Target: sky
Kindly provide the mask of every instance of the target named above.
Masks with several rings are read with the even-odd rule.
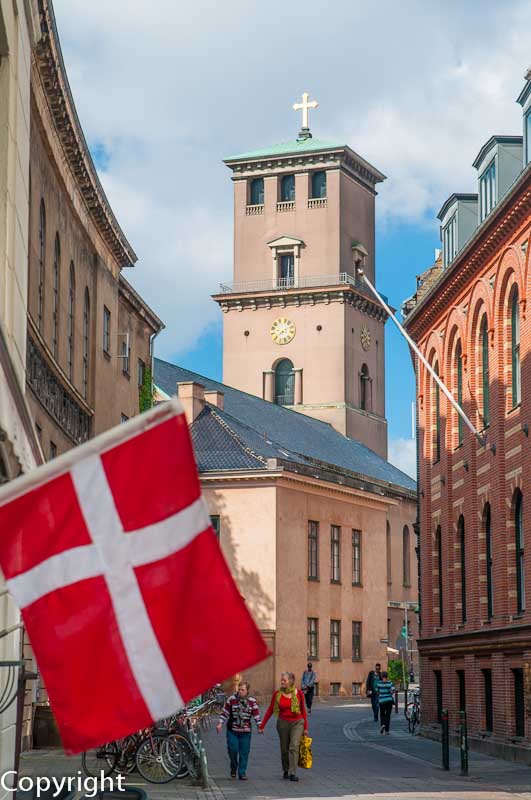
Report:
[[[307,90],[320,104],[309,120],[315,137],[344,141],[388,176],[377,197],[376,283],[396,308],[415,290],[415,276],[433,263],[434,249],[440,245],[437,212],[451,192],[476,192],[477,176],[471,165],[482,144],[493,134],[521,134],[521,109],[515,102],[531,59],[528,32],[531,28],[531,4],[526,0],[403,0],[339,0],[295,2],[291,0],[156,0],[53,0],[68,75],[81,122],[108,198],[140,261],[125,275],[167,325],[156,343],[156,355],[214,378],[221,378],[221,311],[210,298],[220,283],[232,278],[232,187],[224,156],[295,138],[301,121],[291,106]],[[414,378],[407,346],[389,321],[386,336],[386,387],[390,461],[414,475],[415,449],[411,434],[411,406],[414,400]]]

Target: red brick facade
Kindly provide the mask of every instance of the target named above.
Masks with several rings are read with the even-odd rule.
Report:
[[[460,430],[455,412],[422,365],[417,369],[417,397],[419,417],[420,486],[421,656],[422,707],[425,734],[438,733],[438,708],[449,708],[451,730],[456,727],[464,699],[472,747],[531,762],[531,498],[528,472],[531,461],[531,241],[531,164],[527,164],[506,196],[502,198],[407,318],[407,329],[456,398],[460,391],[465,412],[487,440],[482,445],[466,427]],[[521,401],[518,397],[518,356],[521,375]],[[517,345],[516,311],[520,328],[520,352]],[[521,496],[522,526],[516,524]],[[489,508],[490,512],[490,560],[488,538]]]

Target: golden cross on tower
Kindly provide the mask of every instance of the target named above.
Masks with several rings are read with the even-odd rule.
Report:
[[[302,110],[302,131],[307,131],[309,128],[309,121],[308,112],[310,108],[314,109],[318,107],[318,102],[314,100],[309,102],[309,93],[305,92],[302,95],[302,102],[296,103],[293,105],[293,109],[296,111]]]

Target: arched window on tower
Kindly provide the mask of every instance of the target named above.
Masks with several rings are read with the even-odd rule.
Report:
[[[481,407],[482,409],[482,424],[484,428],[488,427],[490,423],[490,387],[489,364],[489,353],[488,330],[487,317],[485,313],[482,319],[480,330],[480,353],[481,375],[482,399]]]
[[[281,180],[280,192],[280,196],[281,202],[290,202],[295,200],[295,175],[292,174],[283,176]]]
[[[295,376],[293,364],[289,359],[282,359],[275,368],[275,403],[282,405],[294,405],[294,392]]]
[[[250,186],[250,205],[264,205],[264,178],[256,178],[251,181]]]
[[[366,411],[371,411],[371,381],[368,366],[363,364],[360,371],[360,409]]]
[[[59,233],[56,232],[54,247],[53,282],[53,300],[52,323],[52,351],[55,359],[58,357],[59,331],[59,308],[60,286],[60,263],[61,251]]]
[[[408,526],[406,524],[403,529],[403,582],[403,587],[409,587],[411,579],[410,570],[410,534]]]
[[[45,261],[46,239],[46,214],[44,200],[41,198],[39,220],[39,258],[38,281],[38,328],[42,333],[44,312],[44,297],[45,275]]]
[[[88,288],[86,287],[84,297],[83,322],[83,352],[82,375],[82,386],[83,396],[86,400],[88,396],[89,364],[89,349],[90,343],[89,339],[90,335],[90,301]]]
[[[74,361],[74,342],[75,320],[75,274],[74,263],[71,261],[69,273],[68,311],[68,376],[70,381],[73,381]]]
[[[516,489],[513,502],[514,512],[515,539],[516,559],[516,588],[517,610],[518,614],[523,613],[525,609],[525,574],[524,551],[523,507],[523,499],[520,489]]]
[[[327,180],[325,171],[317,171],[312,174],[311,183],[311,199],[326,198],[327,196]]]
[[[514,286],[510,296],[511,345],[511,370],[512,406],[513,408],[520,404],[521,400],[521,378],[520,355],[520,329],[519,306],[519,295],[517,286]]]

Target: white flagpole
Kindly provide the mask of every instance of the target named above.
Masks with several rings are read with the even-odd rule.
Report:
[[[357,267],[357,273],[367,286],[387,313],[408,343],[429,372],[439,387],[470,430],[482,445],[486,445],[486,441],[473,424],[460,405],[429,363],[415,343],[395,316],[389,306],[383,299],[370,281],[366,276],[363,269]]]

